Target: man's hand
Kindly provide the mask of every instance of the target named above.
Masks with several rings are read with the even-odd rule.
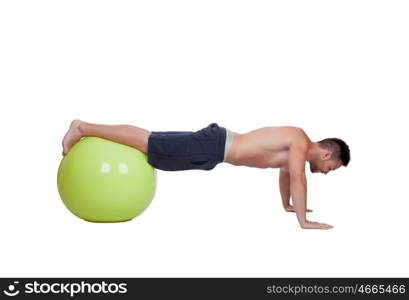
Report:
[[[295,210],[293,206],[291,205],[289,205],[284,208],[286,212],[295,212]],[[309,209],[307,209],[306,212],[313,212],[313,210]]]
[[[303,229],[330,229],[334,227],[328,224],[315,222],[307,221],[306,219],[306,221],[300,224]]]

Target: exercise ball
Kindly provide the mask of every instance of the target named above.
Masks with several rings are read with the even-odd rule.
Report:
[[[76,216],[87,221],[96,222],[121,222],[130,220],[139,215],[149,206],[155,194],[157,178],[155,169],[148,163],[146,154],[134,148],[97,137],[85,137],[77,142],[62,159],[58,169],[57,184],[60,196],[65,206]]]

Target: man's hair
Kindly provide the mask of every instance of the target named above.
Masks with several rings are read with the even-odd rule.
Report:
[[[328,150],[332,151],[332,155],[331,158],[334,159],[338,159],[342,161],[342,165],[347,166],[350,160],[350,151],[349,147],[343,140],[336,138],[326,138],[326,139],[319,141],[320,147]]]

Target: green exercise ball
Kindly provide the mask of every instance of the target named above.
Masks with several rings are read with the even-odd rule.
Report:
[[[58,190],[61,198],[66,207],[76,216],[85,220],[93,222],[120,222],[130,220],[142,213],[150,204],[155,194],[157,178],[155,169],[148,163],[146,154],[134,148],[97,137],[85,137],[78,141],[63,158],[58,169],[57,182]]]

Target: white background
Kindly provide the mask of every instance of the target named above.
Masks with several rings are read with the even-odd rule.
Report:
[[[375,276],[408,276],[408,171],[407,110],[409,74],[409,3],[404,1],[86,1],[2,1],[0,5],[0,101],[1,109],[0,276],[43,276],[216,277]],[[308,207],[314,210],[309,219],[334,225],[334,229],[326,231],[304,230],[299,227],[295,215],[282,210],[278,184],[278,171],[220,164],[212,171],[158,172],[158,191],[150,207],[140,216],[129,222],[109,224],[90,223],[77,218],[65,208],[57,192],[56,175],[61,156],[61,140],[73,118],[104,124],[130,124],[152,130],[199,130],[212,122],[242,133],[264,126],[289,125],[302,127],[313,141],[329,137],[341,137],[351,146],[351,165],[328,175],[308,173]]]

